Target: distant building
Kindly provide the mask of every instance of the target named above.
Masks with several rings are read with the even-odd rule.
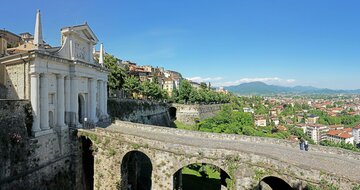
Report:
[[[174,89],[176,89],[175,81],[170,78],[165,78],[164,81],[163,85],[163,89],[167,91],[165,92],[167,92],[169,96],[172,96],[172,93]]]
[[[329,130],[330,129],[326,126],[324,125],[320,125],[312,124],[314,125],[310,125],[306,126],[306,133],[315,143],[319,143],[320,141],[328,139],[327,138],[327,133]]]
[[[265,127],[267,126],[267,121],[265,117],[261,116],[255,116],[255,124],[256,126]]]
[[[176,89],[179,89],[180,85],[180,84],[182,80],[183,79],[181,74],[179,72],[168,70],[164,70],[163,72],[165,77],[168,78],[172,79],[174,82],[175,87],[174,85],[175,90]]]
[[[277,116],[277,110],[275,109],[271,109],[269,112],[270,115],[273,116]]]
[[[354,139],[355,144],[360,144],[360,125],[357,125],[357,126],[353,128],[352,132]]]
[[[271,117],[271,121],[275,124],[273,125],[278,126],[280,122],[278,118],[277,117],[273,117],[272,119]]]
[[[317,115],[313,114],[309,114],[307,120],[306,118],[306,123],[309,124],[316,124],[319,118]]]
[[[299,123],[303,123],[304,121],[304,115],[305,114],[301,113],[296,115],[297,119],[298,124]]]
[[[250,113],[254,114],[254,110],[252,108],[246,107],[242,109],[244,110],[243,111],[246,113]]]
[[[0,57],[2,57],[6,55],[7,55],[7,43],[6,39],[5,39],[0,36]]]
[[[226,94],[228,94],[228,90],[225,90],[224,87],[218,87],[220,88],[216,89],[216,92]]]
[[[196,89],[200,89],[201,88],[200,83],[194,82],[195,81],[190,81],[191,86]]]
[[[21,37],[18,35],[6,30],[1,30],[0,28],[0,37],[6,40],[7,42],[7,48],[17,47],[22,41]]]
[[[344,128],[346,129],[333,130],[329,130],[327,133],[327,139],[330,141],[337,143],[343,142],[351,144],[355,143],[354,142],[354,138],[352,134],[352,129],[350,128]]]

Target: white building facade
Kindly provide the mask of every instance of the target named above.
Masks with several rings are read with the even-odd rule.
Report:
[[[337,143],[339,143],[343,142],[349,144],[354,144],[354,138],[352,134],[352,132],[348,132],[348,130],[340,129],[338,130],[332,130],[328,131],[327,136],[327,140]]]
[[[36,49],[7,56],[0,59],[0,65],[5,68],[5,80],[9,99],[27,99],[31,101],[33,116],[33,122],[32,131],[35,136],[46,134],[56,129],[65,129],[68,127],[80,127],[85,120],[94,123],[108,118],[107,109],[107,78],[108,72],[103,66],[103,51],[100,52],[99,63],[94,59],[93,48],[98,42],[97,38],[90,28],[86,23],[82,25],[67,27],[61,29],[61,46],[52,48],[45,49],[42,34],[40,13],[38,10],[36,18],[36,23],[33,43]],[[16,80],[20,72],[22,80]]]
[[[319,143],[320,141],[328,139],[327,138],[327,133],[329,130],[329,128],[327,126],[323,125],[308,125],[310,126],[306,126],[306,133],[315,143]]]
[[[353,128],[352,132],[354,139],[354,143],[356,144],[360,144],[360,125],[357,126]]]

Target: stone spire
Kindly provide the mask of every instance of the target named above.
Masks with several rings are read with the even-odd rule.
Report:
[[[99,59],[99,64],[103,66],[104,64],[104,51],[103,44],[102,42],[100,46]]]
[[[41,23],[40,10],[37,10],[36,16],[36,20],[34,36],[34,40],[33,42],[35,46],[35,49],[39,49],[43,47],[44,43],[43,45],[42,27]]]

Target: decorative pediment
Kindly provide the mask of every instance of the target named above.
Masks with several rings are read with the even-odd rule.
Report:
[[[93,46],[97,44],[98,40],[96,36],[86,22],[85,24],[81,25],[73,26],[69,27],[65,27],[61,29],[62,39],[62,47],[58,53],[61,57],[67,58],[73,60],[80,60],[87,63],[94,64],[95,62],[93,58]]]
[[[75,34],[77,35],[85,40],[92,42],[94,44],[96,44],[98,41],[98,39],[91,29],[87,23],[84,24],[75,26],[67,27],[61,29],[63,35],[67,35],[69,33]]]

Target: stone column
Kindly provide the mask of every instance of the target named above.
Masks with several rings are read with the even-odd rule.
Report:
[[[79,124],[78,119],[78,82],[79,78],[76,76],[71,76],[71,82],[70,87],[71,85],[70,98],[70,123],[75,126]]]
[[[39,91],[39,74],[37,73],[31,73],[31,86],[31,101],[33,113],[33,119],[32,132],[35,133],[39,131],[41,131],[40,124],[40,110]]]
[[[70,76],[66,76],[65,79],[65,90],[64,88],[65,94],[65,120],[66,124],[70,125],[68,124],[72,123],[69,121],[71,121],[70,116],[71,118],[70,113],[70,104],[71,106],[70,97],[71,88],[70,83]]]
[[[65,96],[64,91],[64,75],[60,74],[58,75],[57,76],[57,125],[62,128],[66,127],[65,126],[64,119],[65,119],[64,115],[65,111],[65,107],[64,96]]]
[[[48,85],[49,81],[48,78],[48,74],[44,73],[43,73],[40,78],[40,90],[41,100],[40,104],[41,110],[40,126],[41,130],[46,130],[50,129],[49,124],[49,100]]]
[[[91,78],[89,79],[90,87],[90,91],[89,96],[90,102],[89,107],[90,115],[90,120],[94,121],[92,122],[97,122],[98,120],[96,116],[96,109],[97,105],[96,98],[97,84],[97,80],[93,78]]]

